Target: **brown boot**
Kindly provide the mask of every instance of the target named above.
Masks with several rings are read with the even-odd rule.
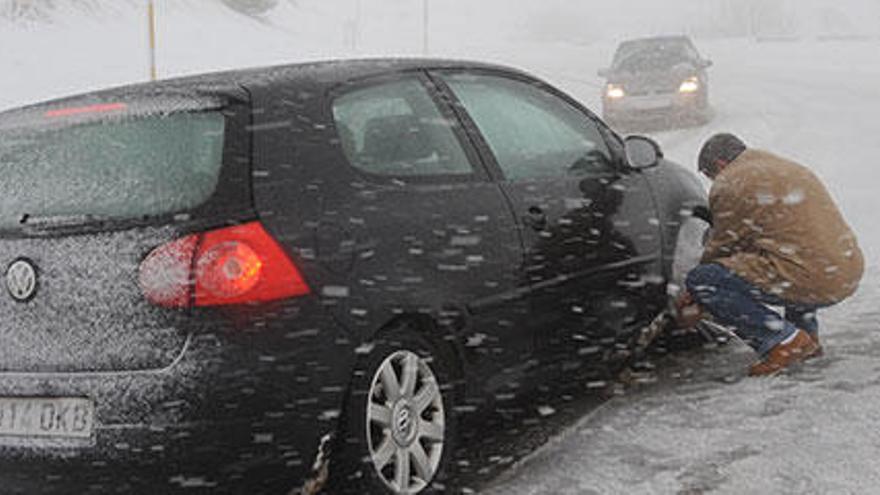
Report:
[[[824,349],[821,344],[818,335],[814,336],[812,334],[808,334],[816,345],[816,351],[805,358],[808,359],[820,358],[824,356]]]
[[[750,376],[766,376],[774,374],[793,364],[800,362],[814,355],[819,348],[808,333],[797,329],[797,333],[792,341],[786,344],[780,344],[774,347],[766,358],[762,361],[752,365],[749,372]]]

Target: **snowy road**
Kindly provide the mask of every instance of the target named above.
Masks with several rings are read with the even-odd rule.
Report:
[[[880,295],[876,271],[858,296],[849,302],[827,312],[823,319],[827,356],[781,377],[766,379],[741,379],[744,367],[750,363],[753,355],[741,344],[671,356],[658,363],[658,382],[610,401],[509,470],[484,493],[488,495],[566,494],[771,493],[783,494],[876,493],[880,485],[877,455],[880,449],[880,366],[876,357],[880,349],[880,314],[875,303]]]

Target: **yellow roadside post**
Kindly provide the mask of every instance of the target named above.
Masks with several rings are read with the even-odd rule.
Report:
[[[150,81],[157,81],[156,54],[156,24],[154,0],[148,0],[148,22],[149,44]]]

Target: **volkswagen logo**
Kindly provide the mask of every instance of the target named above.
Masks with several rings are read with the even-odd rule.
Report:
[[[35,295],[37,287],[37,272],[35,266],[29,261],[25,259],[19,259],[12,263],[8,268],[6,274],[6,285],[10,294],[16,301],[23,302],[29,301]]]
[[[399,431],[405,434],[408,432],[410,424],[410,418],[411,414],[409,408],[403,408],[399,414],[397,426]]]

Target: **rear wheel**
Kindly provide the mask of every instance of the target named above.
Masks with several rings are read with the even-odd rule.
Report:
[[[431,493],[435,482],[441,478],[452,448],[451,443],[453,436],[451,369],[446,353],[407,325],[380,338],[355,372],[347,403],[336,467],[331,465],[331,493],[372,493],[405,494]]]

